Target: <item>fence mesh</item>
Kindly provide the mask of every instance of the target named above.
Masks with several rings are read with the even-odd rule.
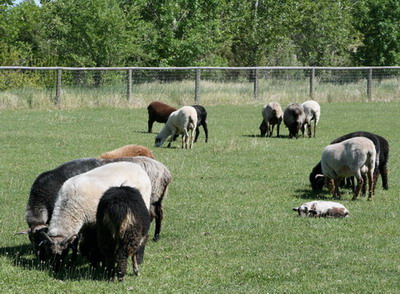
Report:
[[[68,68],[44,68],[0,67],[0,109],[11,108],[52,108],[56,107],[67,108],[112,106],[110,107],[143,107],[152,101],[158,100],[175,105],[199,103],[206,105],[229,104],[264,103],[274,101],[284,104],[292,102],[300,102],[311,98],[321,102],[368,101],[400,101],[400,67],[360,68],[312,68],[308,67],[290,68],[129,68],[92,68],[88,69]]]

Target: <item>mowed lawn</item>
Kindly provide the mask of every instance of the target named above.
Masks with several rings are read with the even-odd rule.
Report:
[[[281,131],[283,138],[260,138],[258,129],[261,119],[261,105],[234,106],[230,105],[207,106],[210,138],[208,143],[204,143],[204,130],[192,150],[181,150],[179,141],[173,144],[173,148],[153,148],[155,135],[147,133],[147,112],[145,108],[137,109],[23,110],[0,110],[0,293],[398,293],[400,289],[400,200],[399,189],[400,103],[334,103],[321,105],[322,113],[316,138],[287,139],[288,132],[282,122]],[[133,276],[130,262],[128,275],[123,283],[111,283],[102,278],[101,270],[92,270],[84,259],[80,258],[77,268],[64,270],[55,276],[48,265],[39,263],[33,255],[28,238],[14,233],[26,229],[24,214],[30,187],[38,174],[73,159],[85,157],[93,157],[126,144],[141,144],[153,150],[157,158],[172,171],[173,180],[164,203],[165,215],[160,241],[156,243],[149,240],[139,278]],[[390,143],[389,170],[389,191],[383,191],[379,178],[374,199],[368,202],[365,197],[353,202],[349,190],[344,190],[341,201],[350,211],[351,217],[344,219],[315,219],[298,217],[292,208],[312,199],[331,199],[327,191],[317,195],[311,192],[308,177],[311,170],[319,160],[322,149],[332,140],[344,134],[358,130],[368,131],[384,136]],[[159,131],[163,125],[155,123],[153,132]]]

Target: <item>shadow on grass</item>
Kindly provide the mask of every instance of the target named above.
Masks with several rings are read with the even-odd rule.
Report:
[[[105,274],[105,269],[100,266],[95,268],[91,267],[86,258],[79,256],[75,267],[71,265],[70,255],[68,255],[60,271],[56,273],[53,271],[51,263],[48,261],[43,261],[39,260],[33,251],[31,244],[21,244],[23,245],[3,247],[0,248],[0,256],[3,256],[9,259],[15,267],[21,268],[25,270],[47,272],[50,277],[60,280],[89,280],[108,281],[109,279]]]
[[[293,196],[296,198],[306,199],[313,200],[332,200],[332,195],[328,192],[323,191],[319,192],[315,192],[310,189],[299,189],[294,191],[297,193]]]
[[[278,137],[275,136],[269,137],[262,136],[258,134],[244,134],[246,135],[242,135],[242,137],[255,138],[264,138],[268,140],[279,139],[294,139],[296,138],[291,138],[287,135],[281,135]],[[299,139],[301,138],[300,136]]]

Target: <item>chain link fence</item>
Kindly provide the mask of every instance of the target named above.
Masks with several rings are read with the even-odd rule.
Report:
[[[168,68],[88,68],[36,67],[0,67],[0,109],[11,108],[69,108],[110,106],[115,107],[143,107],[152,101],[158,100],[175,105],[183,105],[196,103],[206,105],[263,103],[274,101],[284,104],[294,102],[300,102],[310,98],[320,102],[391,101],[400,101],[400,67],[262,67],[218,68],[214,67]]]

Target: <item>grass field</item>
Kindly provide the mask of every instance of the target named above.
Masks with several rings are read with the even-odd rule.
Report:
[[[147,113],[145,108],[129,109],[102,108],[67,110],[0,110],[0,293],[399,293],[400,277],[400,243],[399,154],[400,138],[398,134],[400,103],[361,103],[321,103],[322,115],[315,139],[302,138],[289,140],[287,128],[281,127],[282,138],[260,138],[258,127],[261,120],[261,105],[233,105],[207,106],[210,136],[209,143],[204,143],[204,131],[192,150],[182,150],[177,142],[170,148],[153,148],[155,134],[147,134]],[[111,283],[103,280],[100,272],[90,269],[86,261],[81,258],[77,268],[65,270],[55,277],[47,264],[39,264],[33,254],[27,237],[14,233],[26,228],[24,212],[30,187],[38,174],[75,158],[91,157],[126,144],[140,144],[151,148],[159,161],[163,162],[173,173],[173,182],[164,203],[165,213],[164,225],[159,243],[149,242],[139,277],[133,276],[131,265],[125,283]],[[319,160],[322,149],[333,139],[343,134],[360,130],[370,131],[385,137],[390,142],[389,174],[389,191],[384,191],[379,180],[373,201],[363,199],[353,202],[349,191],[344,191],[341,202],[350,210],[351,217],[344,219],[315,219],[299,218],[291,208],[313,199],[331,199],[327,191],[318,195],[312,194],[308,181],[309,172]],[[155,124],[153,132],[160,130],[161,124]]]

